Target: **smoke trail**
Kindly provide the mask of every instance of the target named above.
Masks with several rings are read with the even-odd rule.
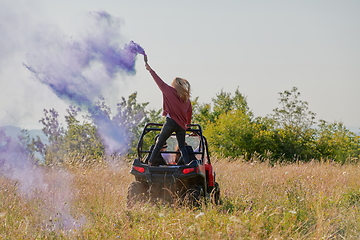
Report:
[[[125,150],[127,146],[127,132],[122,125],[118,124],[95,102],[107,87],[121,75],[135,75],[135,62],[137,54],[145,55],[145,51],[137,44],[133,42],[122,44],[122,38],[119,31],[120,27],[120,21],[105,12],[95,12],[90,14],[93,28],[83,37],[76,40],[66,36],[57,29],[46,27],[39,31],[33,31],[25,37],[28,42],[25,47],[29,46],[24,66],[32,73],[35,79],[47,86],[59,97],[88,110],[98,128],[99,134],[103,139],[108,153]],[[27,197],[40,197],[44,202],[42,209],[47,217],[58,221],[47,221],[46,229],[67,229],[80,226],[70,213],[73,192],[71,188],[72,174],[65,172],[56,172],[36,166],[31,160],[25,146],[17,139],[12,138],[6,135],[4,130],[0,130],[0,174],[17,182],[18,190]],[[5,36],[7,42],[12,40]]]
[[[29,199],[34,198],[42,199],[43,203],[41,215],[43,216],[46,230],[57,230],[61,229],[68,230],[78,228],[85,219],[75,220],[70,213],[70,208],[72,200],[72,194],[69,188],[72,180],[72,177],[70,173],[64,171],[60,172],[55,172],[51,169],[44,169],[32,163],[29,151],[25,145],[21,140],[7,135],[4,128],[0,128],[0,176],[4,176],[15,181],[19,191],[25,197]]]
[[[33,73],[36,79],[50,87],[53,92],[57,94],[60,98],[71,101],[72,104],[87,108],[92,117],[94,122],[98,127],[99,134],[103,140],[108,154],[123,149],[128,144],[125,140],[129,138],[126,135],[128,131],[122,127],[112,122],[110,118],[94,103],[97,98],[101,96],[103,90],[121,74],[133,75],[136,73],[135,68],[135,62],[137,54],[145,54],[144,48],[132,41],[121,48],[120,21],[105,12],[93,12],[90,16],[94,23],[94,27],[80,40],[67,39],[58,33],[51,32],[51,36],[39,34],[37,38],[42,51],[27,54],[27,64],[24,66]]]
[[[29,152],[26,147],[24,147],[18,139],[14,139],[13,137],[7,136],[4,128],[0,128],[0,174],[20,182],[19,186],[19,190],[28,196],[32,198],[34,192],[32,186],[36,186],[37,189],[41,190],[45,190],[45,184],[43,178],[43,174],[40,168],[34,168],[34,167],[29,158]]]

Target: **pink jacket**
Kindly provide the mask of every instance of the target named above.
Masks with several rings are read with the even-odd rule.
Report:
[[[192,113],[192,106],[190,100],[188,100],[185,102],[179,97],[175,89],[171,86],[166,83],[158,76],[154,70],[149,70],[152,76],[159,88],[163,94],[163,116],[170,115],[170,117],[184,129],[187,130],[187,125],[191,123]]]

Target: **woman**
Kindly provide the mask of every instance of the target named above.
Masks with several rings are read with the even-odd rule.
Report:
[[[192,113],[192,106],[190,100],[190,85],[188,81],[184,79],[178,77],[173,80],[171,86],[164,82],[149,65],[147,62],[147,58],[145,55],[145,66],[152,76],[161,91],[163,95],[163,116],[166,116],[166,121],[162,128],[160,133],[159,138],[150,157],[149,162],[149,166],[156,165],[160,165],[155,160],[165,142],[170,136],[174,132],[175,132],[181,154],[184,160],[185,164],[189,163],[189,159],[185,144],[185,136],[187,125],[191,123]]]

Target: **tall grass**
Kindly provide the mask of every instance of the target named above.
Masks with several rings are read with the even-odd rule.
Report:
[[[303,164],[277,165],[272,167],[265,163],[249,163],[238,161],[217,160],[214,164],[221,190],[222,204],[218,206],[206,205],[196,209],[158,204],[143,204],[130,209],[126,209],[127,186],[135,179],[129,173],[130,165],[126,164],[120,167],[95,166],[90,169],[81,168],[68,170],[68,175],[58,174],[59,169],[45,169],[49,192],[37,192],[30,197],[18,191],[18,183],[4,178],[0,178],[0,239],[157,239],[331,239],[358,239],[360,235],[360,173],[359,165],[339,165],[328,162],[315,162]]]

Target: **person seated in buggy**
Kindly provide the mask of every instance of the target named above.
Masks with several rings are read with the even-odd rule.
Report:
[[[185,163],[182,156],[179,148],[177,144],[174,150],[172,150],[172,153],[164,152],[168,150],[168,146],[167,142],[165,142],[161,149],[160,153],[158,155],[155,159],[156,164],[159,165],[185,165]],[[197,159],[196,154],[193,153],[199,151],[199,147],[194,151],[192,147],[185,142],[186,147],[188,155],[190,162]],[[159,133],[155,138],[154,140],[155,144],[151,146],[149,150],[150,152],[145,161],[145,164],[147,164],[150,158],[151,153],[154,149],[155,145],[158,141]]]
[[[178,146],[174,149],[179,153],[176,153],[175,158],[174,160],[175,164],[180,165],[185,165],[185,163],[182,156],[181,155],[180,151]],[[185,142],[186,147],[188,154],[189,160],[190,162],[197,159],[194,153],[196,150],[194,151],[192,147]]]
[[[168,147],[167,142],[165,142],[162,147],[159,154],[158,155],[155,159],[155,161],[157,165],[173,165],[177,164],[174,162],[174,156],[170,153],[164,153],[164,151],[166,151]],[[150,158],[151,153],[147,156],[145,163],[147,164]],[[153,152],[155,145],[153,145],[150,148],[150,152],[152,152]],[[158,134],[155,138],[155,144],[158,142],[158,138],[159,136]]]

